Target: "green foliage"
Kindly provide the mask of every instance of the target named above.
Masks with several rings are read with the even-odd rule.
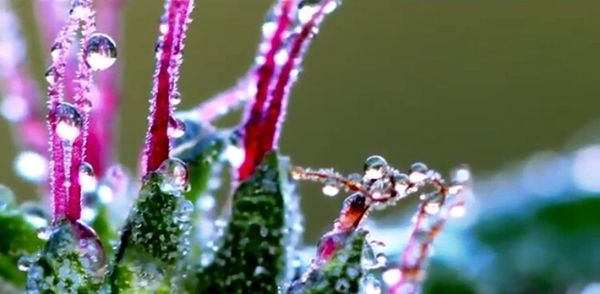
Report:
[[[170,280],[180,278],[176,271],[189,246],[190,216],[193,208],[191,203],[179,193],[166,193],[161,190],[161,186],[164,180],[163,175],[153,172],[146,177],[138,198],[127,220],[121,236],[121,241],[107,281],[111,290],[116,293],[125,290],[134,292],[155,291],[168,287]]]
[[[97,270],[103,270],[95,268],[86,257],[85,246],[81,246],[81,239],[76,234],[77,226],[65,221],[61,221],[55,228],[39,257],[31,267],[28,272],[28,276],[27,289],[33,291],[41,291],[45,293],[87,293],[99,291],[100,281]]]
[[[28,221],[26,214],[15,205],[12,193],[6,188],[0,185],[0,273],[0,277],[4,280],[17,285],[24,285],[26,273],[18,270],[16,265],[19,259],[25,255],[30,255],[43,248],[44,242],[37,237],[37,232],[38,226],[32,222]],[[37,216],[28,216],[32,218]]]
[[[285,212],[282,182],[286,171],[282,170],[276,153],[269,153],[252,177],[240,184],[234,194],[231,217],[222,237],[220,245],[214,256],[211,264],[200,269],[196,288],[197,293],[277,293],[279,282],[285,270]]]

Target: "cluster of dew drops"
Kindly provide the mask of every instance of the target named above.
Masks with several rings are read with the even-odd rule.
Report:
[[[412,164],[408,173],[404,173],[390,166],[382,156],[372,155],[365,160],[363,174],[353,173],[345,177],[332,169],[320,169],[316,170],[307,168],[294,167],[291,172],[294,179],[301,180],[315,181],[323,184],[322,190],[323,194],[333,197],[339,194],[342,189],[348,192],[360,192],[367,197],[371,207],[378,209],[382,209],[390,205],[396,204],[398,200],[417,192],[427,185],[432,186],[434,190],[423,192],[420,198],[426,202],[425,211],[430,214],[436,214],[440,209],[446,195],[455,195],[460,193],[469,177],[467,169],[454,171],[457,175],[451,180],[450,186],[446,186],[440,173],[428,168],[426,164],[419,162]],[[464,207],[455,207],[453,214],[458,215]]]

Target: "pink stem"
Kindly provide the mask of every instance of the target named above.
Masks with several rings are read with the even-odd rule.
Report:
[[[275,72],[276,65],[275,56],[282,46],[285,34],[289,29],[292,18],[292,14],[296,5],[296,1],[288,0],[282,0],[274,10],[275,13],[279,13],[276,23],[276,28],[270,40],[269,48],[264,57],[264,63],[256,69],[257,83],[257,92],[249,113],[243,126],[244,134],[244,140],[245,158],[238,170],[238,180],[242,181],[248,178],[254,171],[255,167],[259,165],[265,153],[261,151],[259,139],[262,128],[262,123],[265,103],[269,93],[271,79]]]
[[[415,223],[407,244],[403,252],[400,268],[401,274],[400,279],[388,289],[388,294],[413,293],[418,293],[420,285],[422,281],[425,268],[425,264],[429,256],[429,252],[436,238],[441,232],[443,228],[450,216],[450,212],[455,206],[464,205],[464,200],[458,195],[453,195],[446,199],[446,203],[444,203],[437,214],[433,215],[429,215],[426,211],[427,201],[420,204]]]
[[[167,21],[161,20],[161,28],[166,25],[166,32],[161,32],[159,39],[160,45],[158,50],[157,67],[154,78],[153,96],[151,100],[149,123],[149,127],[146,138],[144,153],[146,160],[146,172],[158,169],[162,162],[169,157],[170,145],[170,139],[168,135],[169,122],[173,114],[173,106],[169,99],[177,92],[176,83],[181,62],[183,43],[185,36],[185,31],[190,20],[189,15],[193,7],[193,1],[187,0],[167,0],[165,6],[165,13],[163,17]]]
[[[290,49],[288,59],[282,69],[276,84],[273,90],[273,96],[267,110],[264,122],[263,134],[266,139],[260,141],[263,143],[262,149],[265,153],[272,149],[276,146],[279,133],[285,113],[282,111],[287,103],[291,87],[297,78],[291,76],[293,71],[298,68],[314,34],[315,28],[317,30],[325,15],[325,7],[335,0],[324,0],[308,22],[302,26],[300,33],[294,39]]]
[[[48,104],[49,108],[48,123],[50,138],[50,181],[51,193],[53,197],[53,220],[55,222],[65,215],[68,197],[66,184],[67,180],[64,159],[63,139],[58,136],[56,129],[58,121],[56,114],[56,110],[59,104],[63,102],[64,98],[64,85],[63,85],[66,66],[66,61],[77,27],[77,19],[69,17],[67,22],[59,32],[58,36],[55,41],[56,46],[58,46],[56,57],[52,59],[51,69],[53,69],[54,77],[48,86]]]
[[[250,97],[252,91],[251,88],[255,82],[253,79],[253,70],[246,74],[232,87],[224,92],[220,93],[199,105],[192,110],[197,118],[204,122],[210,123],[238,107]]]
[[[81,196],[82,192],[79,180],[79,172],[81,165],[85,162],[89,123],[89,117],[88,113],[85,109],[85,105],[89,100],[91,95],[92,71],[85,59],[88,53],[84,49],[89,39],[96,30],[95,15],[93,11],[91,0],[85,0],[79,5],[84,5],[89,8],[90,14],[83,18],[81,30],[83,38],[81,38],[81,51],[79,55],[78,62],[79,67],[76,74],[75,83],[76,87],[75,90],[74,101],[81,116],[82,122],[82,127],[81,134],[75,141],[72,148],[71,162],[70,167],[71,170],[69,175],[70,179],[69,194],[65,213],[66,218],[74,222],[80,218],[81,212]]]

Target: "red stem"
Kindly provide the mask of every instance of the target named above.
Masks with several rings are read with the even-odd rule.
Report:
[[[165,35],[160,37],[163,39],[160,50],[160,54],[157,60],[157,71],[154,78],[154,86],[150,117],[150,125],[146,139],[144,155],[146,156],[146,171],[153,171],[159,168],[163,161],[169,157],[170,147],[170,140],[168,133],[169,121],[173,113],[173,108],[170,102],[171,95],[176,91],[175,86],[176,77],[178,73],[180,62],[179,60],[185,34],[186,25],[189,20],[189,12],[191,12],[193,1],[187,0],[172,0],[167,2],[165,13],[168,27]]]
[[[301,32],[296,36],[291,46],[288,58],[282,69],[277,82],[273,91],[273,97],[268,107],[264,121],[263,135],[265,139],[260,141],[263,143],[262,148],[264,153],[270,151],[276,145],[278,133],[281,128],[284,113],[282,111],[288,99],[291,85],[294,81],[291,76],[292,72],[298,65],[301,58],[307,47],[314,29],[322,19],[324,15],[324,8],[330,1],[324,0],[312,17],[302,28]]]
[[[248,116],[243,126],[244,134],[244,140],[245,158],[238,170],[238,180],[242,181],[246,179],[253,173],[255,168],[260,164],[266,152],[262,150],[259,139],[263,130],[262,125],[264,110],[264,105],[267,99],[269,92],[271,80],[275,72],[276,64],[275,57],[283,42],[284,36],[288,29],[291,23],[291,13],[296,2],[291,0],[282,0],[280,3],[280,13],[277,22],[277,27],[271,39],[269,50],[265,56],[265,62],[257,69],[256,74],[258,79],[257,84],[257,92]]]

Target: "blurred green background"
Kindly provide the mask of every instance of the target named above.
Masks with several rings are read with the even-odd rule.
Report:
[[[326,20],[306,59],[300,79],[293,91],[281,144],[282,153],[291,155],[295,164],[314,167],[335,167],[345,173],[360,171],[365,157],[375,153],[383,155],[395,166],[405,168],[412,162],[423,161],[443,172],[460,163],[470,163],[476,175],[499,168],[507,162],[521,159],[535,151],[543,149],[561,150],[571,135],[598,116],[600,105],[600,30],[600,1],[567,0],[563,1],[541,0],[495,1],[477,0],[345,0],[342,6]],[[180,90],[184,98],[180,109],[191,107],[233,84],[252,62],[259,36],[261,22],[272,1],[268,0],[198,0],[189,31],[180,81]],[[121,83],[123,91],[118,146],[120,160],[133,169],[145,133],[148,100],[154,64],[154,45],[157,33],[157,21],[162,11],[162,0],[129,0],[123,10],[124,20],[118,61],[123,68]],[[316,185],[306,184],[301,188],[307,226],[307,240],[312,243],[331,225],[342,199],[323,197]],[[22,199],[36,197],[34,189],[16,177],[11,167],[16,152],[11,141],[7,124],[0,121],[0,181],[15,189]],[[36,38],[30,0],[15,0],[14,4],[23,18],[30,45],[29,52],[31,69],[41,81],[46,63],[47,51]],[[225,124],[232,125],[238,118],[228,118]]]

